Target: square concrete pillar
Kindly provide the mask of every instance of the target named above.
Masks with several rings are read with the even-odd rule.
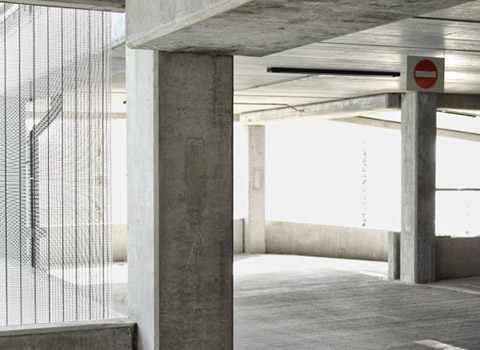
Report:
[[[435,281],[435,208],[436,172],[436,94],[423,92],[410,92],[402,95],[402,124],[401,128],[402,142],[402,182],[401,265],[400,272],[401,280],[408,283],[427,283]]]
[[[245,253],[254,254],[263,254],[266,252],[265,231],[265,126],[261,125],[245,125],[244,130],[245,139],[244,144],[247,151],[248,174],[247,195],[247,205],[244,224],[244,249]]]
[[[127,50],[127,77],[128,113],[127,117],[128,177],[128,217],[129,315],[138,322],[138,350],[179,349],[233,349],[233,282],[232,273],[233,255],[232,251],[233,221],[233,57],[196,54],[166,53],[146,50]]]

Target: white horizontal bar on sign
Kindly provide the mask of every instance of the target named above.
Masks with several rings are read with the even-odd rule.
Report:
[[[437,72],[433,71],[415,71],[415,75],[416,77],[425,78],[436,78],[437,76]]]

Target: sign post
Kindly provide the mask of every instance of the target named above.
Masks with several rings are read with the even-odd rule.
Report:
[[[444,75],[445,71],[444,66],[444,58],[423,57],[415,56],[407,56],[407,91],[416,91],[437,92],[441,93],[444,92]]]

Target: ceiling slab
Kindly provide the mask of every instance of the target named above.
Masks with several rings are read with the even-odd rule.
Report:
[[[233,0],[227,1],[199,0],[145,0],[139,7],[137,0],[127,0],[127,45],[132,48],[153,49],[165,51],[214,53],[234,55],[262,56],[360,31],[415,16],[465,3],[465,0],[425,0],[421,1],[401,0],[367,0],[363,1],[351,0]]]
[[[288,107],[294,111],[291,107],[377,94],[405,92],[406,55],[419,55],[445,58],[445,92],[449,94],[480,94],[480,35],[480,24],[475,19],[480,19],[480,1],[474,1],[439,11],[424,14],[422,18],[411,18],[362,31],[291,49],[262,57],[242,56],[234,56],[234,110],[236,114]],[[268,67],[283,67],[348,70],[379,70],[397,71],[403,73],[400,78],[351,77],[345,76],[314,76],[295,74],[278,74],[266,72]],[[118,91],[125,90],[124,75],[120,73],[114,77],[114,86]],[[124,69],[124,53],[115,52],[114,57]],[[190,0],[178,0],[175,6],[185,5]],[[227,3],[228,1],[212,0],[212,3]],[[198,0],[198,4],[208,2],[211,0]],[[467,112],[478,113],[475,108]]]
[[[447,9],[435,11],[424,16],[430,18],[447,19],[455,21],[466,21],[479,22],[480,20],[478,16],[480,12],[480,1],[473,1],[457,6],[455,6]]]
[[[326,42],[338,44],[348,44],[399,47],[407,47],[411,49],[447,50],[468,51],[475,51],[480,52],[480,43],[478,40],[478,34],[480,30],[480,22],[467,22],[426,18],[419,18],[408,19],[387,25],[328,40]]]

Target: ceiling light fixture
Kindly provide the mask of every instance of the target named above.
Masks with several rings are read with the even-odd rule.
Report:
[[[315,75],[333,75],[356,76],[379,76],[400,77],[400,72],[384,71],[375,71],[353,70],[322,69],[304,68],[278,67],[271,67],[267,68],[267,72],[272,73],[296,74]]]

